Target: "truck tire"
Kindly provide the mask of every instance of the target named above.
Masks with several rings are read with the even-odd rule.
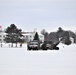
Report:
[[[59,47],[56,47],[53,49],[58,50],[59,50]]]

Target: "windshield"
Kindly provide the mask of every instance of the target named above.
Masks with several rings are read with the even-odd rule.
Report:
[[[30,44],[33,44],[38,45],[38,42],[30,42]]]

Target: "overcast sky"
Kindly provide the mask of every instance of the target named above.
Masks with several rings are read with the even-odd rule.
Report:
[[[14,24],[18,26],[18,28],[21,28],[26,31],[33,31],[36,27],[37,29],[38,30],[46,29],[48,31],[53,31],[57,30],[58,27],[63,27],[63,29],[66,29],[75,31],[76,29],[76,0],[0,0],[0,25],[4,26],[2,27],[5,28],[11,24]]]

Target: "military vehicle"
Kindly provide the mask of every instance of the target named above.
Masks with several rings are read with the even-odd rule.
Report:
[[[41,47],[42,50],[48,50],[46,49],[53,50],[59,50],[59,46],[58,48],[57,46],[60,42],[53,43],[52,41],[44,41],[44,42]]]

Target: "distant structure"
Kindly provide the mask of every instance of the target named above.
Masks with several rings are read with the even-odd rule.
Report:
[[[36,30],[32,32],[22,32],[22,35],[25,37],[23,38],[25,42],[28,42],[33,41],[36,31]],[[43,43],[44,39],[44,35],[38,33],[40,41],[42,41]]]
[[[6,34],[2,29],[2,26],[0,26],[0,43],[4,42],[4,41]]]

